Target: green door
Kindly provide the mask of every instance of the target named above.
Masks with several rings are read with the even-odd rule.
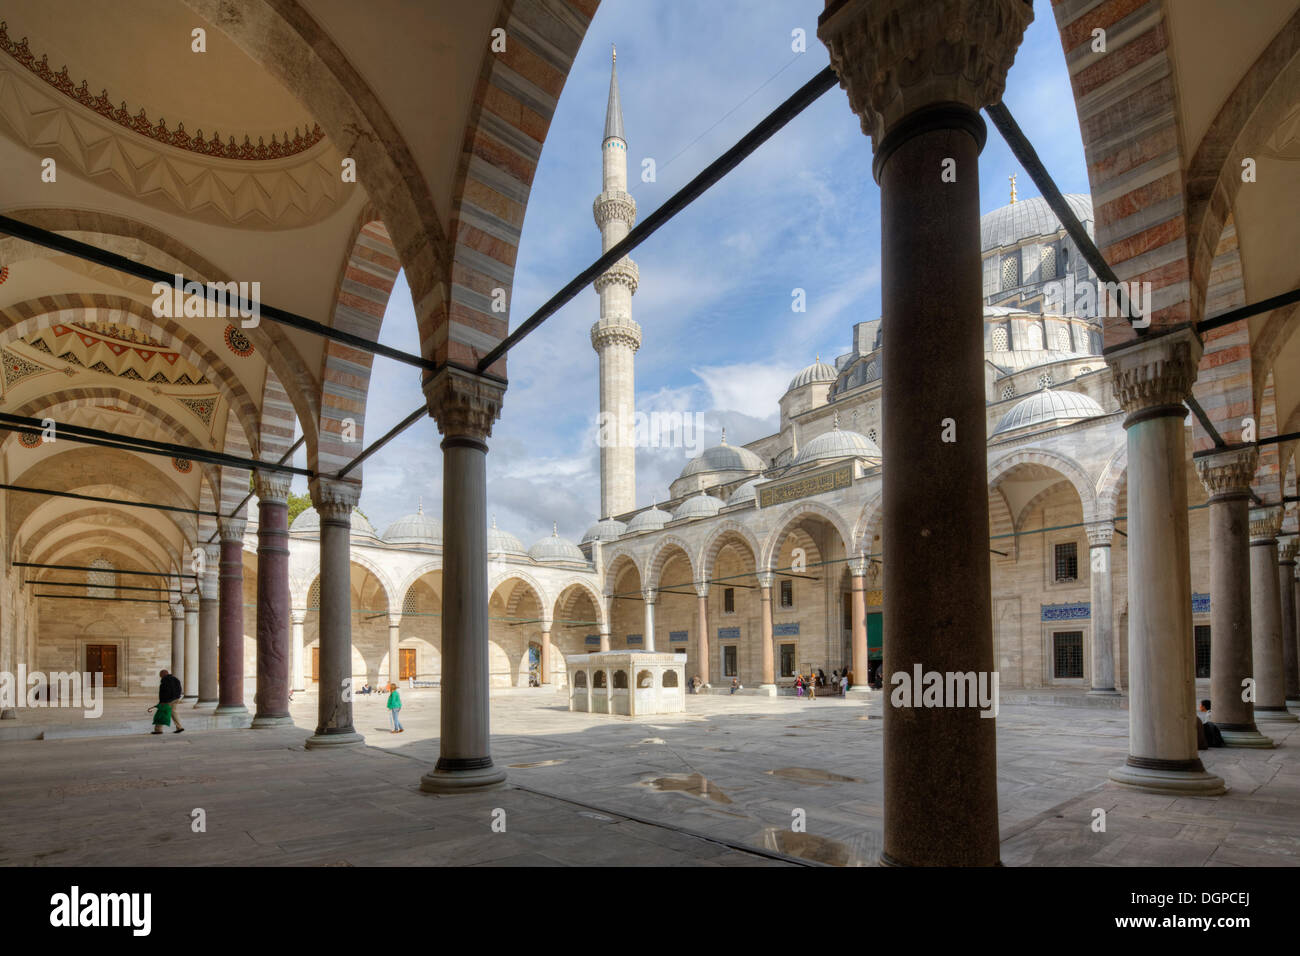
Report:
[[[867,633],[868,661],[877,661],[882,660],[883,634],[883,616],[881,612],[873,612],[867,614]]]

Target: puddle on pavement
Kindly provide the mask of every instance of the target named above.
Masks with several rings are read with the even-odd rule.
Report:
[[[680,792],[699,797],[721,804],[732,804],[731,799],[699,773],[690,774],[671,774],[647,780],[643,780],[641,784],[662,792]]]
[[[766,774],[807,783],[850,782],[861,782],[856,778],[833,773],[815,768],[788,767],[774,770],[767,770]]]
[[[512,769],[522,769],[542,767],[558,765],[567,762],[563,759],[551,759],[542,761],[510,764],[507,766]]]
[[[853,847],[843,842],[811,834],[769,827],[763,832],[763,845],[767,848],[795,857],[836,866],[863,865]]]

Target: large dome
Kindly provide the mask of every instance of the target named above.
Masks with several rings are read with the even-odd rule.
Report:
[[[383,534],[383,541],[394,544],[442,544],[442,531],[441,522],[423,512],[421,504],[417,513],[404,516],[390,524]]]
[[[686,499],[676,510],[673,515],[674,519],[706,517],[716,515],[721,507],[721,502],[716,498],[702,492]]]
[[[1048,388],[1023,399],[1002,417],[994,430],[994,435],[1029,427],[1060,424],[1105,414],[1104,409],[1092,397],[1069,390],[1056,390]]]
[[[851,457],[869,459],[874,465],[881,462],[881,452],[877,445],[867,437],[857,432],[840,429],[837,422],[832,430],[813,438],[802,447],[792,464],[802,465],[818,461],[830,460]]]
[[[701,473],[724,472],[762,472],[765,463],[757,454],[745,448],[727,445],[724,432],[721,444],[707,449],[687,464],[679,477],[684,478]]]
[[[541,539],[530,548],[528,554],[537,562],[568,561],[586,562],[586,558],[582,551],[572,542],[557,535],[558,531],[554,526],[552,536]]]
[[[1042,197],[1031,197],[994,210],[980,218],[981,251],[986,252],[999,247],[1014,245],[1022,240],[1034,237],[1052,235],[1062,229],[1061,223]],[[1076,216],[1083,224],[1089,235],[1093,235],[1093,213],[1091,196],[1084,194],[1066,194],[1064,198]]]
[[[523,555],[528,553],[526,548],[520,539],[506,531],[496,528],[495,516],[487,532],[487,553],[509,553]]]
[[[830,383],[836,381],[837,375],[835,368],[822,362],[818,359],[814,363],[802,369],[790,382],[787,391],[793,390],[800,387],[812,384]]]

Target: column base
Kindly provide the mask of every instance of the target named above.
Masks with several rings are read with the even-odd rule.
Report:
[[[774,697],[778,696],[778,689],[776,684],[760,684],[755,688],[759,696],[769,696]]]
[[[255,715],[250,726],[256,729],[292,725],[294,720],[288,715]]]
[[[198,701],[197,693],[193,695],[183,695],[181,699],[181,703],[188,703],[192,704]]]
[[[345,733],[327,734],[316,733],[305,741],[305,748],[310,749],[340,749],[352,746],[358,746],[366,744],[363,736],[353,731]]]
[[[1300,718],[1285,708],[1271,709],[1263,709],[1257,706],[1254,710],[1254,714],[1257,725],[1261,722],[1286,723],[1296,723]]]
[[[1113,688],[1092,688],[1086,693],[1090,696],[1099,696],[1118,697],[1123,695],[1118,690]]]
[[[1146,792],[1184,796],[1215,796],[1225,794],[1228,788],[1221,778],[1201,770],[1162,770],[1125,765],[1109,771],[1109,780],[1130,788]]]
[[[248,713],[247,707],[241,703],[236,705],[218,705],[213,712],[216,715],[244,714]]]
[[[202,711],[211,712],[215,710],[219,704],[219,700],[200,700],[193,704],[193,709]],[[184,702],[184,697],[181,702]]]
[[[1257,729],[1246,731],[1231,731],[1220,728],[1220,732],[1226,747],[1269,749],[1274,748],[1275,744],[1272,739],[1261,734]]]
[[[451,794],[496,789],[504,786],[507,776],[506,771],[493,765],[489,760],[487,766],[467,769],[455,769],[449,770],[436,768],[421,777],[420,790],[424,792]]]

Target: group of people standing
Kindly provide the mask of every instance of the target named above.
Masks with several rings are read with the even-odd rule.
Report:
[[[853,685],[851,669],[846,668],[842,671],[834,669],[829,680],[822,669],[818,668],[814,673],[796,675],[795,686],[796,696],[802,697],[806,696],[810,699],[816,699],[818,688],[825,688],[829,686],[831,693],[844,696]]]

